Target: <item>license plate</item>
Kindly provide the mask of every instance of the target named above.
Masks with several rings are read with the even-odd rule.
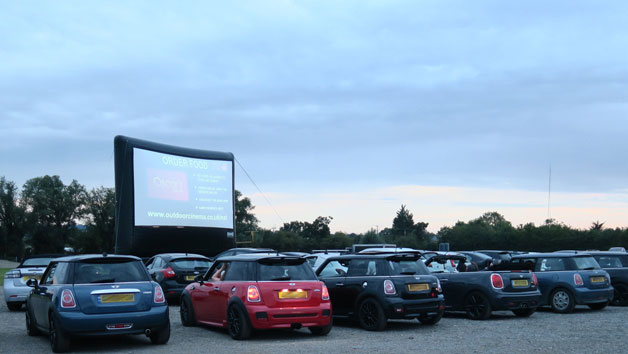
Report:
[[[187,275],[186,277],[185,275],[185,280],[188,281],[194,281],[195,277],[195,275]]]
[[[426,283],[421,283],[419,284],[408,284],[408,291],[425,291],[430,290],[430,285]]]
[[[30,275],[32,276],[26,276],[22,277],[23,281],[25,282],[32,278],[34,278],[39,282],[41,278],[41,276],[36,276]]]
[[[134,302],[134,294],[132,293],[125,293],[121,294],[110,294],[100,295],[99,297],[100,303],[115,303],[130,302]]]
[[[592,283],[601,283],[605,282],[605,277],[599,276],[595,277],[592,277],[590,278]]]
[[[279,299],[306,299],[307,297],[307,291],[280,291],[278,294]]]
[[[529,281],[526,279],[515,279],[517,280],[512,280],[512,285],[515,287],[525,287],[529,286]]]

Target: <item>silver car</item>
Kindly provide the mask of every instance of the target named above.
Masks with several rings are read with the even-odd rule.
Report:
[[[32,288],[28,287],[26,283],[30,278],[34,278],[39,281],[44,272],[51,260],[63,255],[51,254],[44,254],[40,255],[36,255],[25,258],[18,267],[5,273],[4,278],[4,298],[10,311],[18,311],[24,303]]]

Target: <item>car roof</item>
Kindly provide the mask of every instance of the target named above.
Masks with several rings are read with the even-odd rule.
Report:
[[[394,248],[388,248],[376,247],[374,248],[367,248],[358,252],[358,254],[379,254],[384,253],[388,254],[395,253],[422,253],[426,251],[416,250],[418,249],[400,247]]]
[[[626,252],[616,251],[600,251],[597,250],[593,251],[573,251],[574,254],[581,254],[600,255],[624,256],[628,255]]]
[[[50,253],[52,254],[38,254],[26,256],[22,259],[22,263],[25,260],[29,259],[40,258],[57,258],[67,256],[64,254],[56,254]]]
[[[517,255],[515,255],[511,258],[515,259],[526,258],[538,258],[542,257],[545,258],[557,258],[572,257],[587,256],[591,256],[591,254],[587,252],[578,253],[568,252],[555,252],[551,253],[532,253]]]
[[[415,253],[390,252],[390,253],[365,254],[353,254],[333,256],[327,259],[338,260],[363,259],[374,259],[372,258],[381,259],[385,259],[392,256],[398,255],[403,256],[401,255],[414,256],[419,256]]]
[[[276,253],[246,253],[237,255],[221,257],[218,261],[256,261],[262,259],[287,259],[291,260],[302,259],[305,261],[305,257],[296,256],[292,256],[284,255],[280,253]]]
[[[106,256],[102,254],[85,254],[83,255],[74,255],[62,257],[55,259],[55,261],[72,262],[76,262],[85,260],[96,259],[103,259],[112,258],[119,259],[124,258],[132,260],[137,260],[141,261],[142,260],[138,257],[130,255],[125,255],[107,254]]]
[[[155,257],[159,256],[168,259],[168,260],[178,258],[199,258],[210,259],[207,257],[199,254],[189,253],[164,253],[162,254],[158,254],[153,257]]]

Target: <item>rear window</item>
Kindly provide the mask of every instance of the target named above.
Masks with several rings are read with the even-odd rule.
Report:
[[[423,275],[430,274],[426,267],[422,261],[401,261],[389,260],[388,263],[390,267],[392,275]]]
[[[169,262],[178,268],[193,270],[208,269],[210,265],[210,261],[205,259],[199,258],[181,258],[175,259]]]
[[[258,281],[277,281],[300,280],[317,280],[317,279],[313,271],[307,262],[298,263],[283,261],[279,261],[270,263],[269,262],[259,263],[259,273]]]
[[[120,259],[98,259],[94,260],[88,260],[80,262],[75,265],[75,271],[74,284],[127,282],[148,281],[149,279],[146,271],[142,263],[136,260]]]
[[[617,268],[628,267],[628,256],[603,255],[593,256],[602,268]]]
[[[38,267],[47,267],[49,264],[54,258],[52,257],[44,257],[40,258],[31,258],[24,260],[20,266],[21,267],[33,267],[37,266]]]
[[[587,257],[574,257],[573,259],[576,266],[576,269],[580,270],[595,269],[600,269],[600,267],[596,260],[591,256]]]

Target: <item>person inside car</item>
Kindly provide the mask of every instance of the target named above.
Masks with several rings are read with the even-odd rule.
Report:
[[[225,263],[223,263],[214,273],[211,278],[212,278],[213,281],[222,281],[224,280],[224,276],[226,272],[227,268],[227,264]]]

